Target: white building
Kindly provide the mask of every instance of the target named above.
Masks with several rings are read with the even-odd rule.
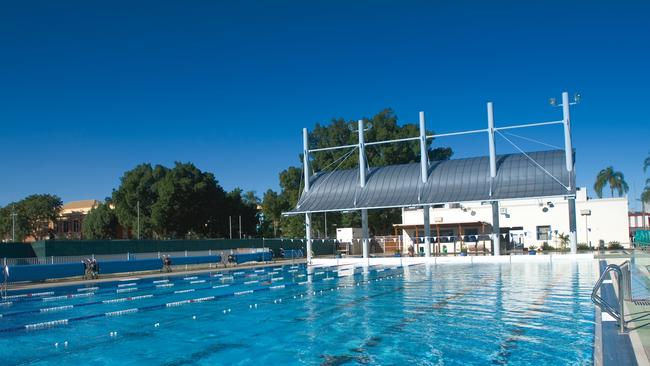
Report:
[[[556,248],[561,246],[560,235],[569,233],[569,213],[567,200],[561,198],[557,199],[525,199],[500,201],[500,225],[502,248],[526,248],[533,246],[540,248],[545,243]],[[491,232],[492,210],[491,205],[478,202],[435,205],[430,210],[432,253],[459,251],[461,246],[480,251],[491,252],[491,243],[488,236]],[[586,244],[596,248],[601,242],[607,245],[611,242],[618,242],[626,247],[630,245],[627,197],[617,198],[588,199],[586,188],[579,188],[576,192],[577,239],[579,244]],[[403,235],[403,250],[414,244],[416,248],[422,246],[424,229],[422,208],[402,210],[402,224],[395,225],[396,233]]]

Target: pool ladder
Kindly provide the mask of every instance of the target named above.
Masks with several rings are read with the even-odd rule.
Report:
[[[625,318],[624,301],[631,299],[631,280],[630,261],[628,259],[620,265],[608,264],[598,280],[595,284],[592,291],[591,298],[592,302],[602,310],[607,313],[615,319],[619,325],[619,332],[624,333],[627,331]],[[610,273],[615,273],[618,287],[618,306],[614,306],[606,302],[598,293],[601,288],[606,277]]]

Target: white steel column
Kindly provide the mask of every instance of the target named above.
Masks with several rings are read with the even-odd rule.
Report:
[[[492,101],[487,103],[488,125],[489,153],[490,171],[490,188],[489,195],[493,196],[494,183],[496,176],[496,151],[494,137],[494,116],[493,105]],[[500,256],[500,235],[499,212],[499,205],[498,201],[491,201],[492,209],[492,228],[493,256]]]
[[[364,209],[365,210],[361,210],[362,231],[363,239],[362,243],[363,247],[363,258],[368,260],[369,256],[369,240],[368,217],[368,211]]]
[[[308,132],[306,128],[303,128],[303,162],[304,184],[304,193],[308,192],[310,187],[309,174],[309,149]],[[312,259],[312,242],[311,219],[311,214],[306,212],[305,217],[306,248],[307,263],[311,265]]]
[[[568,92],[563,92],[562,95],[563,120],[564,124],[565,152],[566,169],[569,174],[569,191],[575,185],[571,178],[573,168],[573,156],[571,136],[570,125],[570,105]],[[577,251],[576,209],[575,206],[575,197],[568,199],[569,219],[569,236],[571,253],[576,255]]]
[[[425,205],[424,207],[423,205],[423,217],[424,231],[425,241],[424,239],[425,247],[425,252],[424,252],[426,257],[430,257],[431,255],[431,246],[430,239],[431,235],[430,230],[430,207],[429,205]]]
[[[366,158],[365,153],[364,120],[358,120],[358,130],[359,152],[359,176],[360,178],[359,183],[361,188],[365,188],[366,178]],[[363,236],[362,241],[363,259],[369,259],[369,240],[368,217],[367,209],[361,209],[362,223],[362,230]]]
[[[309,213],[305,214],[305,220],[306,242],[306,247],[307,263],[311,265],[312,259],[312,238],[311,219],[311,215],[312,214]]]
[[[306,128],[303,128],[303,162],[304,186],[304,192],[308,192],[310,187],[309,174],[309,147],[308,132]]]
[[[427,184],[428,174],[428,151],[426,139],[426,130],[424,113],[422,110],[419,114],[420,141],[421,157],[421,180],[423,184]],[[423,208],[424,237],[425,250],[424,252],[426,257],[430,257],[431,255],[430,231],[429,210],[430,205],[424,205]]]
[[[499,201],[491,201],[492,211],[492,235],[491,233],[493,244],[493,256],[500,256],[500,235],[499,212]]]

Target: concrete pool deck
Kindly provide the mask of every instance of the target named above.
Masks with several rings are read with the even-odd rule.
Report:
[[[111,282],[132,280],[136,278],[139,279],[165,277],[178,275],[197,274],[211,272],[231,271],[246,268],[262,268],[280,265],[299,264],[306,264],[306,259],[296,259],[292,260],[281,260],[267,263],[255,262],[246,263],[239,265],[234,265],[227,267],[222,266],[216,267],[205,268],[205,266],[193,266],[193,268],[185,270],[181,268],[174,268],[174,272],[163,272],[157,271],[137,272],[113,274],[102,276],[100,272],[101,278],[93,280],[85,280],[78,277],[66,278],[54,281],[31,283],[25,283],[9,284],[7,290],[14,291],[61,287],[102,283]]]
[[[316,258],[312,259],[312,264],[317,265],[335,265],[344,264],[367,265],[388,265],[392,266],[396,265],[433,264],[458,264],[491,263],[548,263],[558,261],[581,261],[594,260],[594,256],[591,252],[584,254],[567,254],[533,255],[483,256],[453,256],[431,257],[374,257],[366,259],[357,257],[333,258]]]

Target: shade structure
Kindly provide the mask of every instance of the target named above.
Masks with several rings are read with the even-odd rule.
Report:
[[[417,163],[370,168],[366,177],[366,185],[362,188],[359,184],[359,169],[353,169],[318,173],[310,177],[310,190],[303,193],[294,209],[286,213],[287,215],[334,211],[345,211],[394,207],[409,207],[438,204],[477,201],[494,201],[510,199],[542,198],[575,195],[575,169],[567,172],[564,150],[553,150],[527,153],[528,157],[522,153],[497,155],[497,176],[492,184],[489,169],[489,156],[432,162],[429,167],[427,182],[422,184],[420,164]]]

